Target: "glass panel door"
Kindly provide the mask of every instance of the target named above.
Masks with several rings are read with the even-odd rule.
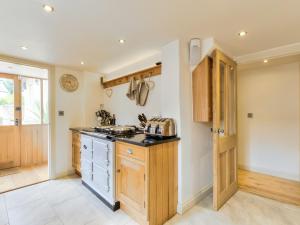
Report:
[[[20,146],[19,125],[18,121],[20,113],[19,96],[19,81],[17,75],[1,74],[0,72],[0,169],[5,169],[20,166]]]
[[[21,85],[22,107],[22,125],[32,125],[41,124],[41,93],[41,81],[40,79],[32,78],[22,77],[21,81]]]
[[[14,79],[12,79],[0,77],[0,126],[11,126],[15,124],[15,96],[14,91],[15,87],[14,83]]]
[[[43,124],[48,124],[49,122],[49,111],[48,94],[48,80],[43,80],[43,86],[42,84],[43,94]]]

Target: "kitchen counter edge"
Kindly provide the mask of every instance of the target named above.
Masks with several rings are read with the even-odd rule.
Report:
[[[110,140],[115,141],[122,142],[139,146],[144,147],[150,147],[156,145],[177,141],[181,140],[180,139],[179,137],[172,137],[164,139],[159,139],[153,140],[152,138],[153,142],[151,143],[145,143],[141,142],[142,139],[146,139],[146,135],[144,134],[137,134],[132,138],[122,138],[114,137]],[[82,134],[97,138],[102,138],[96,135],[98,134],[95,132],[87,132],[83,130],[87,128],[83,128],[79,127],[80,128],[69,128],[69,130],[77,132],[79,132]]]

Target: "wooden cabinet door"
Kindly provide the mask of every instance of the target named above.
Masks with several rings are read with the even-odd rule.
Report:
[[[147,193],[146,194],[145,168],[145,164],[133,159],[132,159],[118,155],[116,160],[117,166],[117,199],[122,203],[128,207],[132,208],[142,214],[146,215],[146,210],[145,201]]]
[[[73,168],[80,172],[81,168],[81,159],[80,161],[81,155],[80,150],[81,146],[80,137],[80,133],[78,132],[73,132],[72,135],[72,164]]]
[[[214,183],[213,188],[213,203],[214,209],[219,209],[237,190],[237,137],[236,133],[237,129],[237,110],[236,89],[237,82],[236,63],[231,59],[218,50],[215,49],[213,61],[214,62],[213,73],[213,176]]]
[[[195,122],[208,122],[212,120],[212,60],[211,58],[207,56],[202,61],[195,69],[192,74],[192,78],[193,100],[193,118]]]

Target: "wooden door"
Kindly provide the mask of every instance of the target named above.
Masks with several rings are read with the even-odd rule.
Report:
[[[214,209],[218,209],[236,192],[238,187],[237,182],[237,121],[237,79],[236,64],[234,61],[218,50],[215,50],[213,54],[213,180],[214,184],[213,187],[213,203]]]
[[[20,90],[21,96],[22,113],[20,127],[21,153],[21,166],[29,166],[47,163],[48,161],[48,92],[48,81],[39,78],[25,77],[20,77],[20,82],[21,86]]]
[[[146,213],[145,205],[146,197],[147,193],[145,192],[146,188],[145,173],[145,165],[143,162],[118,155],[117,156],[116,164],[117,172],[117,199],[122,203],[128,207],[133,209],[143,215],[147,214]]]
[[[20,106],[20,87],[18,77],[15,75],[4,74],[0,74],[0,169],[2,169],[20,166],[20,145],[19,124],[20,110],[18,110]]]

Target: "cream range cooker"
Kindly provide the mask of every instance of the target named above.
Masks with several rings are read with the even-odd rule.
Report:
[[[81,135],[81,167],[82,183],[96,195],[100,199],[109,207],[113,210],[117,210],[120,206],[118,201],[116,201],[115,168],[115,137],[131,135],[135,135],[135,128],[126,126],[105,126],[94,128],[94,132],[88,131],[83,131]]]

